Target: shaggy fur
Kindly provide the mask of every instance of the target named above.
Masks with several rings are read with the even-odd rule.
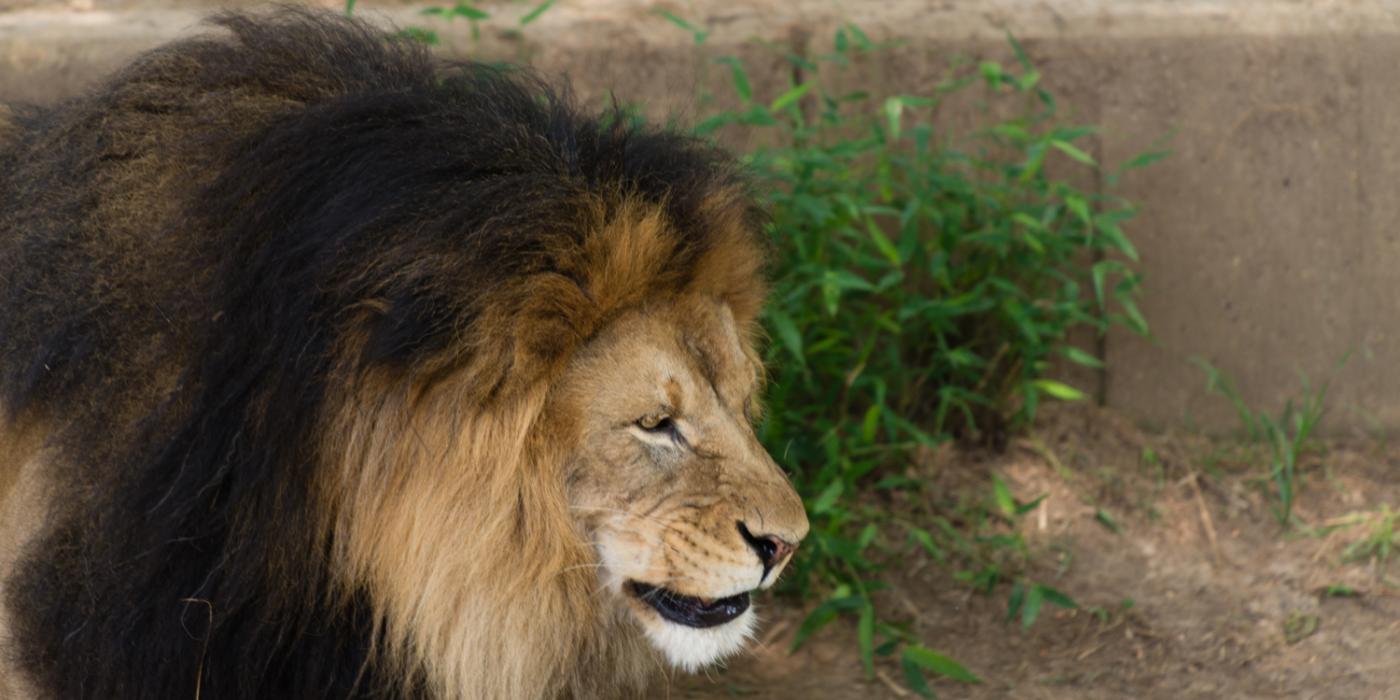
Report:
[[[0,112],[0,445],[44,429],[51,502],[45,528],[5,587],[12,627],[12,663],[48,698],[606,697],[640,692],[658,661],[627,611],[601,598],[593,525],[573,514],[587,472],[577,451],[592,397],[557,389],[578,354],[625,317],[665,318],[658,330],[699,323],[675,353],[694,353],[716,387],[707,338],[729,328],[731,375],[756,375],[751,344],[762,294],[757,213],[729,158],[688,138],[635,125],[618,114],[588,117],[529,75],[476,65],[439,65],[413,43],[393,43],[356,21],[294,10],[262,16],[224,15],[216,21],[227,32],[177,43],[144,56],[89,96],[49,110]],[[772,493],[770,517],[793,542],[806,533],[800,502],[749,436],[743,446],[753,481],[725,480]],[[726,510],[716,541],[745,552]],[[749,388],[722,391],[725,410],[747,410]],[[0,473],[21,466],[0,450]],[[768,498],[750,493],[743,507],[752,510]]]

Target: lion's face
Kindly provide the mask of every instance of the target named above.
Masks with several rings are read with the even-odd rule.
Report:
[[[693,670],[739,649],[755,623],[748,593],[773,584],[809,528],[801,500],[753,432],[761,367],[728,308],[716,302],[692,300],[628,314],[613,323],[575,357],[563,382],[563,399],[578,419],[581,449],[565,472],[570,507],[583,533],[593,544],[599,558],[600,581],[608,595],[635,618],[650,639],[675,665]]]

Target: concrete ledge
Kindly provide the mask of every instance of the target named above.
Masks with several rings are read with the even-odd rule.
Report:
[[[1229,428],[1234,416],[1222,400],[1203,394],[1204,375],[1186,360],[1199,355],[1233,375],[1249,401],[1272,410],[1298,391],[1298,371],[1322,382],[1345,353],[1352,357],[1336,378],[1331,401],[1336,426],[1400,429],[1400,354],[1400,73],[1400,15],[1387,2],[1222,0],[895,1],[837,5],[825,0],[671,3],[664,6],[712,32],[703,46],[656,14],[645,0],[561,1],[522,33],[508,31],[533,3],[483,3],[500,14],[474,38],[467,24],[420,17],[414,8],[433,3],[360,1],[359,12],[438,31],[446,54],[529,61],[548,74],[568,74],[583,99],[617,98],[645,103],[652,114],[694,115],[699,94],[730,100],[726,70],[711,59],[729,53],[745,57],[758,94],[775,95],[789,84],[791,66],[765,43],[821,51],[840,24],[855,20],[872,36],[903,41],[869,66],[868,89],[916,93],[929,91],[954,56],[1006,58],[1005,31],[1019,36],[1073,120],[1103,126],[1091,149],[1101,162],[1117,164],[1169,135],[1172,158],[1127,178],[1119,191],[1142,205],[1142,215],[1128,227],[1142,254],[1146,285],[1142,308],[1155,330],[1150,341],[1114,333],[1103,348],[1109,366],[1101,389],[1108,403],[1145,422]],[[251,3],[0,0],[0,100],[48,102],[74,94],[145,49],[190,32],[210,9]]]

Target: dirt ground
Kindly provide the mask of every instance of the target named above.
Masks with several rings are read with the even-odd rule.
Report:
[[[1400,450],[1375,439],[1334,440],[1309,459],[1300,479],[1296,526],[1285,533],[1270,511],[1277,499],[1264,480],[1268,456],[1235,443],[1184,435],[1145,435],[1117,416],[1096,408],[1055,409],[1041,421],[1035,437],[1017,442],[1003,454],[952,448],[927,457],[915,470],[932,483],[922,499],[987,489],[988,473],[1000,473],[1021,501],[1049,495],[1021,525],[1033,553],[1030,576],[1074,596],[1081,610],[1047,610],[1028,633],[1006,618],[1007,586],[989,595],[975,594],[927,556],[907,551],[890,553],[880,578],[892,586],[878,598],[883,615],[905,622],[931,647],[958,659],[983,680],[974,686],[941,679],[932,685],[940,698],[1400,698],[1400,568],[1344,556],[1347,548],[1373,532],[1383,506],[1400,507]],[[878,660],[876,678],[866,680],[856,650],[854,623],[833,624],[792,655],[787,652],[804,611],[791,602],[769,600],[763,612],[766,622],[753,652],[704,677],[677,678],[665,689],[671,698],[912,698],[895,660]],[[1330,586],[1350,588],[1351,596],[1327,595]],[[1117,533],[1095,516],[1109,512]]]

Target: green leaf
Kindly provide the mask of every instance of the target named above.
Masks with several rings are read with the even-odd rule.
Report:
[[[1122,530],[1113,516],[1107,511],[1103,509],[1097,509],[1095,515],[1095,519],[1101,524],[1115,534],[1121,534]]]
[[[1091,268],[1091,274],[1095,297],[1098,306],[1101,311],[1106,307],[1105,287],[1107,274],[1117,267],[1115,261],[1107,260],[1094,263]]]
[[[1052,138],[1064,141],[1073,142],[1084,137],[1098,132],[1099,131],[1096,127],[1088,126],[1079,126],[1075,127],[1060,127],[1053,130],[1052,134]]]
[[[1014,517],[1016,509],[1016,503],[1008,487],[999,475],[993,474],[993,491],[995,503],[1003,515],[1009,518]]]
[[[1143,153],[1133,158],[1122,165],[1118,168],[1119,172],[1123,172],[1144,167],[1150,165],[1163,159],[1170,155],[1170,151],[1162,150]]]
[[[911,645],[906,647],[903,653],[903,659],[930,673],[967,683],[981,683],[980,679],[960,664],[947,656],[931,650],[921,645]]]
[[[1012,215],[1012,219],[1029,229],[1036,231],[1045,231],[1045,226],[1040,221],[1032,217],[1028,214],[1024,212],[1017,212]]]
[[[1088,396],[1079,390],[1058,381],[1046,379],[1038,379],[1031,382],[1037,389],[1058,399],[1069,401],[1076,401],[1085,399]]]
[[[1000,85],[1002,81],[1004,73],[1000,64],[992,61],[984,61],[979,64],[979,70],[987,85],[994,88]]]
[[[693,133],[699,136],[704,136],[714,131],[719,128],[733,124],[737,122],[739,117],[732,112],[723,112],[703,120],[692,129]]]
[[[1007,610],[1007,617],[1008,621],[1014,619],[1020,611],[1025,599],[1026,591],[1026,587],[1023,581],[1018,580],[1013,584],[1008,597]]]
[[[836,597],[823,603],[816,608],[806,617],[796,633],[791,649],[796,650],[813,634],[831,622],[841,612],[858,608],[866,602],[862,596],[848,596]]]
[[[844,491],[844,483],[838,479],[831,482],[822,492],[812,504],[809,509],[812,514],[819,515],[828,511],[837,501]]]
[[[1022,504],[1018,504],[1015,508],[1015,515],[1020,516],[1032,511],[1037,507],[1050,495],[1047,493],[1040,496],[1028,502]]]
[[[346,0],[345,5],[345,12],[346,16],[351,16],[353,15],[356,3],[357,0]]]
[[[1038,255],[1043,255],[1046,251],[1045,246],[1041,243],[1039,238],[1030,232],[1023,232],[1022,239],[1028,247]]]
[[[803,342],[801,333],[792,319],[783,311],[775,307],[770,307],[767,312],[781,343],[803,367],[807,363],[803,350]]]
[[[846,27],[854,38],[857,44],[864,50],[872,50],[876,48],[874,44],[860,27],[854,24],[847,24]]]
[[[1024,600],[1020,606],[1021,622],[1024,629],[1029,629],[1034,623],[1038,617],[1044,600],[1044,589],[1038,585],[1032,585],[1027,589]]]
[[[912,489],[922,486],[923,482],[915,479],[900,475],[890,475],[881,479],[873,485],[873,488],[878,490],[901,489]]]
[[[456,7],[453,8],[453,13],[459,16],[475,20],[484,20],[490,17],[489,13],[473,6],[459,3]]]
[[[839,302],[842,289],[834,283],[830,276],[822,280],[821,289],[825,310],[829,316],[834,317],[837,315],[839,308]]]
[[[1023,70],[1029,71],[1033,70],[1033,65],[1019,42],[1009,30],[1004,33],[1007,40],[1012,49],[1017,61]]]
[[[1027,158],[1020,176],[1018,179],[1023,184],[1028,183],[1038,175],[1045,159],[1047,151],[1046,147],[1044,143],[1034,143],[1026,148]]]
[[[746,71],[740,59],[733,56],[725,56],[716,60],[722,63],[730,65],[732,80],[736,93],[745,104],[752,102],[752,88]]]
[[[1147,321],[1138,308],[1135,301],[1129,297],[1120,295],[1117,300],[1127,317],[1129,328],[1141,335],[1145,336],[1149,334],[1149,329]]]
[[[805,82],[788,90],[773,101],[769,107],[769,112],[778,112],[795,103],[803,97],[808,92],[812,89],[813,83],[809,82]]]
[[[873,523],[868,523],[862,530],[855,541],[858,549],[862,551],[868,547],[878,535],[879,529],[877,525]]]
[[[1060,607],[1067,609],[1076,609],[1080,607],[1079,604],[1067,595],[1056,589],[1045,585],[1037,584],[1036,586],[1041,592],[1044,599]]]
[[[876,290],[875,285],[856,274],[847,270],[827,270],[823,278],[841,289],[871,292]]]
[[[873,443],[877,434],[881,412],[881,405],[877,404],[873,404],[867,410],[862,421],[861,438],[866,443]]]
[[[1096,162],[1090,155],[1067,141],[1057,140],[1051,140],[1051,145],[1075,160],[1086,165],[1095,166]]]
[[[1093,368],[1102,368],[1106,365],[1100,359],[1076,347],[1067,345],[1060,348],[1060,352],[1073,363]]]
[[[1109,217],[1099,216],[1094,219],[1095,227],[1111,245],[1120,251],[1131,260],[1135,262],[1139,261],[1139,255],[1135,248],[1123,232],[1116,221]]]
[[[438,35],[433,30],[410,26],[402,28],[395,36],[399,38],[415,41],[431,46],[438,45],[440,42]]]
[[[462,17],[471,20],[484,20],[489,18],[490,14],[472,5],[464,3],[459,3],[450,8],[440,7],[432,7],[422,10],[420,14],[432,16],[453,17]]]
[[[1086,224],[1092,225],[1093,221],[1087,202],[1082,197],[1075,195],[1068,195],[1065,200],[1065,204],[1067,208]]]
[[[936,560],[941,562],[945,560],[946,556],[943,550],[934,542],[930,533],[925,530],[917,528],[912,528],[909,533],[909,537],[921,546]]]
[[[904,105],[903,99],[897,95],[886,99],[883,107],[887,122],[887,126],[889,133],[890,139],[896,139],[900,136],[901,130],[901,116]]]
[[[1342,598],[1353,597],[1359,597],[1360,593],[1355,589],[1346,585],[1334,584],[1326,587],[1323,592],[1323,597],[1338,597]]]
[[[891,263],[897,267],[901,267],[903,263],[899,251],[874,222],[871,218],[867,217],[867,228],[876,247]]]
[[[685,20],[666,10],[657,8],[654,12],[674,25],[691,33],[693,37],[695,45],[700,45],[704,43],[709,35],[709,31],[700,29],[692,25]]]
[[[557,0],[545,0],[521,18],[519,24],[523,26],[527,25],[536,20],[554,4]]]
[[[936,697],[929,686],[924,676],[924,672],[918,664],[910,660],[907,655],[901,658],[901,666],[905,673],[906,684],[919,695],[926,698],[934,698]]]

